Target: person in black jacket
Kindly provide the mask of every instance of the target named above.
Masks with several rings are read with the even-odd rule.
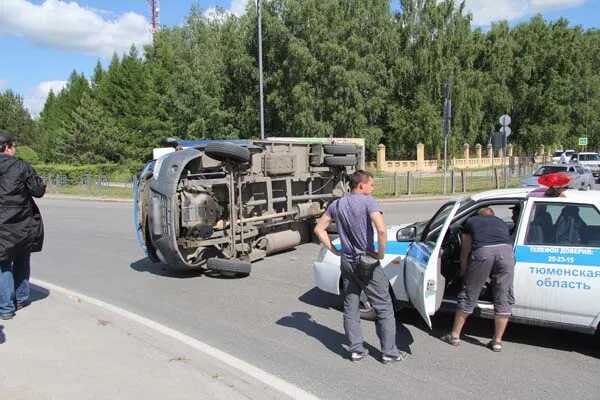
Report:
[[[11,319],[15,314],[15,309],[20,309],[30,303],[29,294],[30,252],[41,251],[43,242],[43,224],[40,212],[32,197],[41,197],[45,194],[46,186],[30,164],[15,157],[16,147],[16,138],[0,130],[0,319]]]

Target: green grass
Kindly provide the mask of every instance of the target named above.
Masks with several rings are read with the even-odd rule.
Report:
[[[106,198],[133,198],[133,193],[131,187],[108,187],[104,186],[99,190],[96,185],[89,186],[80,184],[81,185],[66,185],[59,188],[52,186],[48,188],[48,193],[74,196]]]
[[[419,176],[413,176],[413,183],[411,191],[411,195],[440,195],[444,193],[442,176],[429,176],[425,177]],[[465,177],[465,193],[470,192],[478,192],[496,189],[496,184],[493,176],[474,176],[470,175]],[[394,178],[389,177],[380,177],[375,179],[375,187],[374,196],[380,198],[390,197],[394,196]],[[452,188],[450,176],[446,177],[446,194],[463,192],[462,184],[459,176],[455,177],[455,186],[453,192]],[[403,196],[407,195],[407,190],[406,175],[400,175],[397,181],[397,192],[399,196]],[[521,180],[520,176],[511,177],[508,183],[508,187],[519,187]],[[504,181],[500,178],[500,188],[504,187]]]

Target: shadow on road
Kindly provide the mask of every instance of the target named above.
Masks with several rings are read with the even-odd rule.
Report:
[[[343,302],[341,296],[336,295],[322,291],[316,287],[314,287],[299,297],[300,301],[309,305],[325,309],[334,309],[339,311],[343,311]]]
[[[30,300],[32,303],[46,298],[49,296],[49,292],[50,291],[45,288],[32,284],[30,284]]]
[[[503,340],[509,347],[511,343],[516,343],[555,350],[574,352],[600,359],[600,338],[597,336],[551,328],[514,323],[509,323]],[[465,342],[484,347],[493,335],[494,327],[493,320],[485,318],[471,317],[467,322],[461,339]],[[407,310],[403,315],[402,321],[409,323],[437,338],[446,333],[452,328],[454,313],[438,313],[432,318],[433,330],[429,329],[423,322],[412,323],[413,320],[421,318],[415,310]]]
[[[334,294],[324,292],[315,287],[299,297],[299,300],[304,303],[309,305],[325,309],[332,309],[343,313],[343,304],[342,297]],[[412,344],[414,340],[409,330],[401,323],[398,317],[396,319],[396,342],[399,349],[410,354],[410,344]],[[346,343],[345,335],[341,334],[342,338],[342,343]],[[362,321],[362,324],[369,324],[374,322],[366,321]],[[421,319],[420,323],[425,327],[427,327]],[[303,313],[295,313],[299,315]],[[342,318],[342,314],[340,314],[340,318]],[[414,322],[419,323],[419,321]]]
[[[346,358],[348,357],[348,353],[342,345],[347,342],[345,335],[335,330],[320,324],[312,318],[310,314],[303,312],[292,312],[290,315],[282,318],[276,322],[279,325],[297,329],[314,338],[321,342],[327,348],[332,352]],[[380,354],[379,350],[365,342],[365,347],[371,355]]]
[[[199,269],[195,270],[176,272],[170,270],[165,264],[152,262],[149,258],[146,257],[130,264],[130,268],[136,271],[141,272],[145,272],[165,277],[178,279],[195,278],[203,275],[203,271]]]

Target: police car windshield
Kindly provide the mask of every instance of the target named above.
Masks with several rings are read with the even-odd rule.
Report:
[[[536,171],[533,175],[536,176],[540,176],[552,173],[560,172],[564,172],[567,171],[567,166],[556,165],[552,165],[550,166],[543,166],[539,168]]]
[[[435,240],[436,236],[430,236],[441,227],[445,221],[447,216],[451,212],[454,202],[449,202],[442,206],[438,211],[434,217],[434,219],[429,221],[429,225],[424,235],[428,240]],[[467,209],[472,206],[475,201],[470,198],[466,198],[459,200],[460,205],[456,215],[459,215]]]

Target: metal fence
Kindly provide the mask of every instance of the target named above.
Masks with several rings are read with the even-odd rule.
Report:
[[[118,179],[111,178],[109,175],[85,175],[78,178],[70,178],[65,175],[47,175],[42,177],[47,186],[47,193],[71,195],[92,196],[98,196],[131,197],[133,190],[135,178],[134,176]]]
[[[70,195],[131,198],[133,192],[136,176],[125,177],[118,180],[107,175],[85,175],[75,179],[69,178],[65,175],[48,175],[42,177],[47,185],[47,193]],[[500,168],[476,171],[470,170],[456,170],[448,171],[446,175],[445,184],[447,194],[488,190],[498,188],[519,186],[523,178],[532,174],[534,166],[530,165],[521,165],[523,166],[506,168],[506,183],[504,169]],[[382,175],[375,178],[375,196],[382,197],[409,195],[440,194],[444,193],[444,178],[443,173],[405,172]]]
[[[507,187],[520,187],[523,178],[532,175],[534,165],[525,165],[516,168],[498,168],[477,171],[469,170],[452,170],[447,172],[444,183],[444,173],[409,172],[388,174],[375,177],[375,195],[383,197],[389,196],[436,194],[443,194],[445,189],[445,193],[449,194],[465,192],[474,192]]]

